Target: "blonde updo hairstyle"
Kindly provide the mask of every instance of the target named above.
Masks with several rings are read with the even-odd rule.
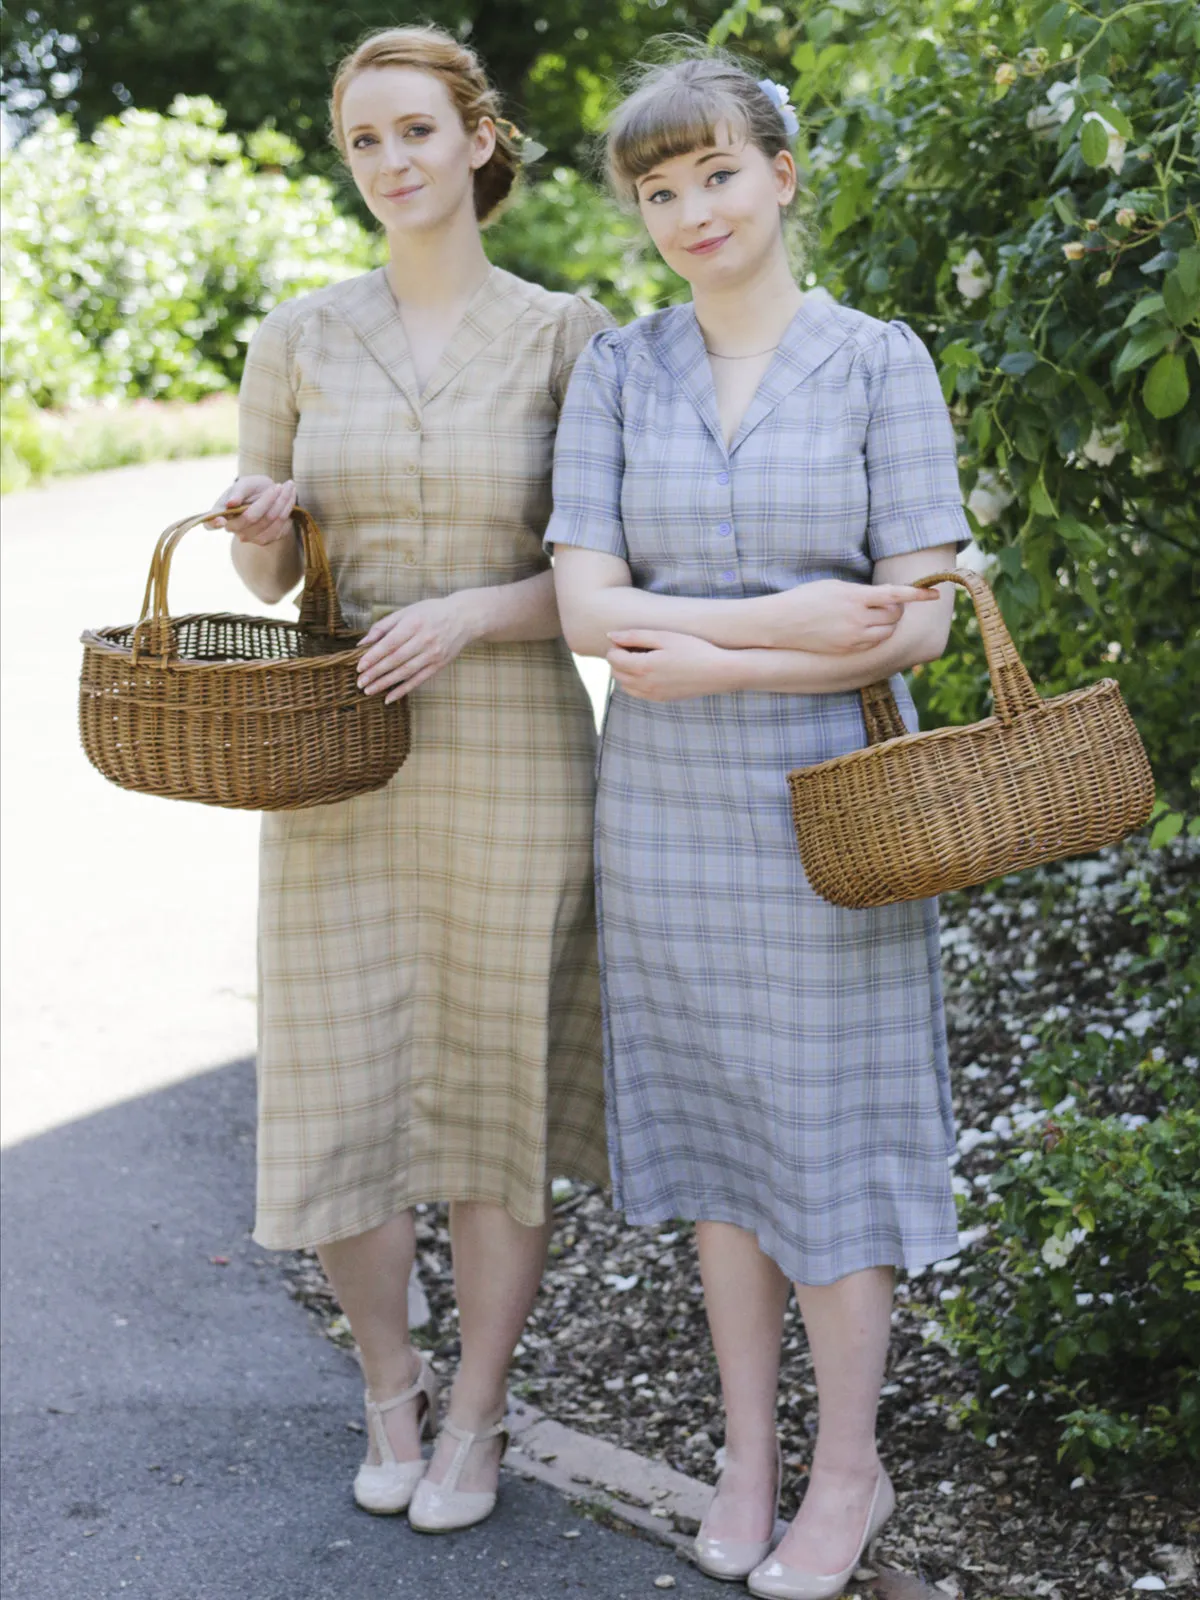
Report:
[[[606,164],[609,183],[620,201],[637,203],[636,182],[661,163],[715,143],[718,128],[727,127],[731,136],[757,147],[770,162],[782,151],[791,152],[791,143],[779,105],[761,87],[749,71],[727,56],[708,53],[687,55],[642,68],[633,88],[611,116],[606,137]]]
[[[474,132],[484,116],[496,124],[496,143],[492,155],[474,174],[474,209],[481,226],[494,219],[512,193],[522,164],[515,129],[500,117],[499,97],[487,79],[477,54],[447,32],[431,25],[383,29],[367,36],[339,65],[333,81],[330,104],[331,136],[344,161],[349,159],[342,122],[342,104],[348,84],[362,72],[392,67],[410,68],[432,74],[443,83],[468,135]]]

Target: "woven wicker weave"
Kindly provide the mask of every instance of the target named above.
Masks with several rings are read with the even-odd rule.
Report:
[[[1040,698],[1014,646],[988,585],[974,573],[958,570],[917,580],[921,587],[952,581],[969,590],[987,651],[995,715],[972,725],[908,735],[886,680],[860,691],[869,741],[865,749],[789,773],[793,818],[805,871],[816,893],[835,904],[856,909],[934,895],[1054,859],[1085,853],[1118,840],[1147,821],[1154,799],[1153,778],[1140,738],[1113,679],[1046,700]]]
[[[213,514],[209,511],[182,519],[162,533],[154,553],[138,623],[85,632],[79,704],[81,739],[89,759],[107,778],[128,789],[233,808],[262,810],[297,809],[344,799],[385,785],[405,760],[411,739],[408,700],[385,706],[383,696],[366,696],[356,687],[361,634],[345,630],[320,530],[299,507],[293,515],[304,546],[305,580],[298,622],[227,614],[169,616],[168,581],[173,553],[184,535]]]

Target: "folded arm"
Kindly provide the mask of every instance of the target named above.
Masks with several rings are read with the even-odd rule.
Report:
[[[821,580],[772,595],[726,600],[656,594],[634,587],[629,564],[620,557],[587,548],[555,545],[555,582],[564,635],[572,650],[578,655],[608,656],[614,633],[630,629],[667,631],[691,636],[726,650],[792,649],[835,654],[863,652],[881,644],[894,630],[907,606],[925,607],[933,597],[902,582],[881,579],[873,586],[836,580]]]
[[[861,650],[835,654],[788,648],[722,648],[702,639],[669,630],[616,630],[608,656],[617,683],[624,691],[644,699],[668,700],[752,690],[796,694],[819,694],[854,690],[941,655],[946,646],[953,609],[954,586],[942,585],[931,591],[914,591],[934,597],[928,603],[904,605],[898,621],[879,642]],[[876,562],[875,577],[878,587],[910,584],[914,578],[955,566],[954,546],[938,546]]]

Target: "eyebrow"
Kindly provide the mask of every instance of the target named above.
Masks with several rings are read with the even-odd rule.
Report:
[[[700,157],[695,161],[695,166],[699,167],[712,160],[733,158],[736,154],[731,150],[715,149]],[[652,180],[660,180],[663,174],[656,172],[645,174],[637,181],[639,185]]]
[[[405,123],[418,121],[425,122],[435,122],[435,117],[433,113],[415,112],[393,119],[393,124]],[[375,125],[369,122],[356,124],[345,131],[347,138],[360,131],[370,131]]]

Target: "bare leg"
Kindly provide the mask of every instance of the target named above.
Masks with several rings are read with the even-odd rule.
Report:
[[[506,1410],[508,1373],[514,1349],[527,1320],[542,1277],[554,1217],[547,1197],[547,1221],[541,1228],[519,1225],[501,1206],[476,1202],[454,1202],[449,1210],[456,1292],[460,1316],[461,1358],[447,1413],[450,1420],[467,1431],[478,1432],[501,1420]],[[494,1490],[498,1478],[501,1440],[484,1441],[469,1454],[457,1487],[468,1493]],[[427,1475],[433,1484],[442,1482],[456,1449],[453,1439],[440,1440]]]
[[[795,1285],[813,1360],[818,1393],[819,1429],[809,1484],[800,1511],[776,1553],[783,1565],[819,1575],[839,1571],[851,1560],[865,1524],[880,1465],[876,1445],[876,1415],[889,1341],[893,1278],[891,1267],[862,1270],[825,1287]]]
[[[407,1296],[409,1278],[415,1254],[415,1231],[411,1212],[404,1212],[378,1227],[351,1238],[320,1246],[317,1253],[356,1338],[368,1391],[375,1401],[384,1401],[403,1391],[414,1381],[419,1369],[419,1357],[409,1343]],[[386,1414],[385,1428],[397,1461],[415,1460],[420,1456],[417,1407],[403,1405]],[[377,1463],[378,1453],[371,1442],[367,1459]]]
[[[727,1223],[698,1222],[696,1233],[707,1315],[719,1368],[726,1419],[725,1460],[717,1492],[704,1520],[705,1537],[743,1541],[767,1540],[773,1527],[776,1490],[776,1407],[783,1318],[789,1292],[788,1282],[776,1264],[762,1252],[753,1233]]]

